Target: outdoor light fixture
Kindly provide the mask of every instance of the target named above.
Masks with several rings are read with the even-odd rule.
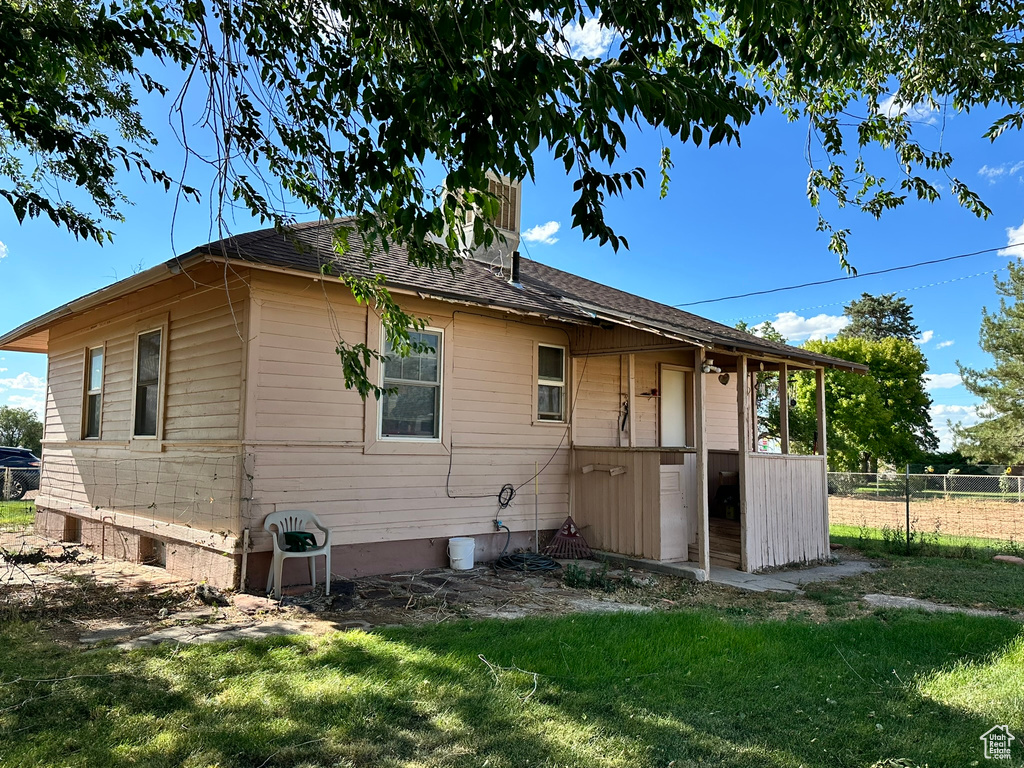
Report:
[[[714,365],[714,360],[709,358],[702,364],[701,371],[706,374],[711,373],[721,373],[721,368]]]

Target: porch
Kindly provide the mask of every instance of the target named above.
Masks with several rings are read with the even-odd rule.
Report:
[[[647,560],[690,566],[705,579],[713,566],[751,573],[791,563],[823,561],[829,553],[824,416],[824,368],[797,361],[714,352],[713,361],[703,348],[678,346],[653,352],[601,352],[602,357],[618,355],[617,367],[623,372],[622,417],[617,421],[619,445],[583,445],[591,409],[587,404],[589,390],[584,365],[592,366],[595,354],[574,358],[574,381],[579,392],[579,417],[573,419],[570,501],[573,515],[593,549]],[[813,453],[803,455],[790,451],[788,378],[792,370],[811,371],[816,385],[817,419]],[[768,452],[757,425],[758,374],[775,373],[779,410],[779,438]],[[656,356],[653,378],[649,366],[651,354]],[[637,424],[646,412],[649,424]]]

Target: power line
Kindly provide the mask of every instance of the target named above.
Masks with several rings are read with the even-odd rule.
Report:
[[[994,252],[1006,250],[1019,246],[1024,246],[1024,241],[1008,244],[1004,246],[967,253],[874,271],[794,285],[774,288],[705,300],[677,304],[672,306],[679,308],[776,293],[858,279],[864,277],[880,275],[914,268],[942,263]]]
[[[1007,270],[1008,266],[1003,266],[997,269],[967,275],[908,288],[891,291],[896,294],[902,294],[910,292],[939,286],[984,276],[996,275]],[[793,309],[788,311],[795,313],[846,305],[846,300]],[[731,322],[764,318],[768,318],[781,314],[777,312],[769,312],[753,315],[733,318]]]

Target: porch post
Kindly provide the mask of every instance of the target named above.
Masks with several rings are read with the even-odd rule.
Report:
[[[694,409],[695,415],[694,434],[696,454],[696,501],[698,566],[706,576],[710,576],[709,515],[708,482],[708,456],[706,435],[705,386],[705,376],[702,371],[706,353],[702,346],[695,350],[694,379]]]
[[[746,355],[740,355],[737,361],[737,394],[738,466],[738,476],[740,495],[740,522],[741,570],[749,571],[747,539],[747,497],[746,474],[747,455],[750,448],[748,444],[749,425],[747,388],[749,381],[747,359]]]
[[[781,453],[786,455],[790,453],[789,420],[788,373],[788,367],[786,363],[780,363],[778,390],[780,410],[780,433]]]
[[[825,401],[825,371],[822,367],[816,370],[816,418],[818,454],[823,456],[827,456],[826,420]]]
[[[825,402],[825,369],[820,368],[816,370],[816,423],[818,435],[818,453],[823,457],[822,466],[823,498],[823,523],[824,543],[823,556],[828,556],[829,552],[830,537],[828,499],[827,435],[827,430]]]
[[[577,372],[576,356],[570,354],[569,365],[569,376],[570,386],[565,388],[568,398],[566,405],[569,420],[568,431],[569,466],[568,489],[568,515],[575,519],[576,514],[575,501],[576,467],[576,460],[574,442],[574,437],[572,430],[575,405],[573,395],[577,390]]]

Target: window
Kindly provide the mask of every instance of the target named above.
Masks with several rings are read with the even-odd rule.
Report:
[[[565,421],[565,349],[561,347],[542,345],[538,345],[537,420],[550,421]]]
[[[87,349],[87,357],[84,430],[83,437],[89,439],[99,439],[100,433],[102,399],[104,348],[102,347]]]
[[[389,342],[385,346],[385,356],[383,386],[385,390],[393,390],[390,394],[383,395],[380,401],[380,436],[386,438],[439,439],[440,434],[441,376],[441,333],[432,331],[410,332],[410,341],[428,346],[427,351],[415,352],[404,358],[396,354]]]
[[[134,435],[141,437],[156,437],[158,420],[162,330],[155,330],[140,334],[137,339],[135,409],[134,418]]]

